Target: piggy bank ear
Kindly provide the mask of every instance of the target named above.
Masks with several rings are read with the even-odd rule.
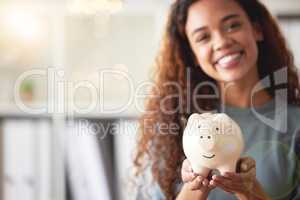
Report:
[[[212,113],[208,113],[210,112],[206,113],[202,113],[200,116],[202,120],[203,119],[213,118],[214,114]]]
[[[190,121],[191,119],[191,121],[196,120],[203,119],[201,120],[206,119],[212,116],[214,114],[210,113],[204,113],[200,114],[196,113],[194,113],[191,115],[190,116],[188,120]]]
[[[199,120],[200,116],[200,114],[194,113],[191,115],[190,116],[188,119],[188,124],[191,124]]]
[[[214,120],[218,122],[218,125],[222,131],[223,134],[227,134],[231,135],[235,134],[235,128],[236,124],[234,120],[230,118],[227,114],[223,113],[220,113],[215,116]]]
[[[195,113],[191,115],[190,116],[188,120],[188,125],[190,125],[194,123],[199,123],[199,121],[204,120],[208,118],[212,117],[213,114],[211,113],[205,113],[201,114]]]
[[[223,113],[218,113],[220,114],[216,114],[213,120],[218,121],[225,123],[231,123],[232,120],[227,114]]]
[[[206,118],[203,118],[200,114],[196,113],[193,114],[189,116],[191,117],[189,117],[187,125],[198,124],[199,122],[199,120],[204,119]]]

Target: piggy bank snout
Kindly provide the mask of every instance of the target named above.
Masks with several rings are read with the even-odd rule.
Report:
[[[201,135],[199,141],[201,145],[202,148],[206,151],[211,151],[215,149],[216,145],[217,144],[216,139],[213,135],[209,134],[205,135]]]

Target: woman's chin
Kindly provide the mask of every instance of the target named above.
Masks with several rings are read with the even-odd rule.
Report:
[[[238,73],[234,73],[226,74],[228,73],[223,73],[222,76],[220,76],[219,80],[222,82],[239,82],[241,80],[247,78],[242,75],[243,74]]]

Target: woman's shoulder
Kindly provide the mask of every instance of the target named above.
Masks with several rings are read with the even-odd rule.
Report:
[[[298,116],[300,116],[300,105],[289,104],[288,107],[288,112],[293,115]]]
[[[300,120],[299,122],[300,116],[300,106],[298,105],[290,105],[289,103],[287,111],[288,118],[288,122],[290,123],[290,125],[296,126],[294,127],[299,127],[300,130]]]
[[[294,105],[289,105],[287,110],[288,116],[287,123],[288,121],[288,130],[287,132],[289,133],[287,139],[289,139],[291,141],[292,145],[298,156],[300,156],[300,117],[300,106]]]

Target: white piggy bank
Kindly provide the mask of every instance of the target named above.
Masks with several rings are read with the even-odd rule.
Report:
[[[206,177],[211,169],[218,169],[221,174],[225,172],[235,172],[237,162],[244,148],[244,143],[241,130],[238,124],[227,115],[223,113],[214,114],[210,113],[198,114],[194,113],[189,118],[183,136],[183,150],[192,167],[193,171]]]

